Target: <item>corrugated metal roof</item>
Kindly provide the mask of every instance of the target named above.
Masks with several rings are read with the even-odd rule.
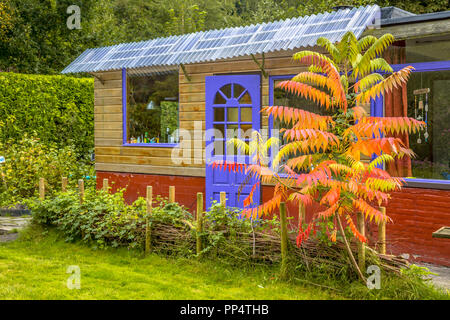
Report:
[[[380,8],[376,5],[330,12],[261,24],[247,26],[206,31],[139,42],[122,44],[87,50],[62,71],[62,73],[95,72],[126,68],[132,70],[146,67],[147,72],[162,72],[173,69],[180,64],[189,64],[270,52],[284,50],[288,50],[315,45],[318,38],[324,36],[334,42],[338,42],[346,32],[352,30],[358,38],[368,26],[374,24],[375,20],[380,18]]]

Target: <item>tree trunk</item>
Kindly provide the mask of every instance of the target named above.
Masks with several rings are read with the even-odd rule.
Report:
[[[347,240],[345,234],[342,224],[339,214],[336,214],[337,219],[341,234],[342,234],[344,241],[344,243],[346,247],[351,260],[361,280],[365,285],[366,281],[366,280],[359,267],[355,259]]]

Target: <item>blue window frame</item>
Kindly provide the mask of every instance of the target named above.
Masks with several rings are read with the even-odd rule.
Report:
[[[127,106],[128,101],[127,84],[127,72],[126,68],[122,68],[122,111],[123,115],[122,119],[123,123],[123,146],[142,147],[163,147],[170,148],[177,147],[180,143],[128,143],[128,127]]]
[[[391,65],[395,72],[407,66],[413,66],[415,69],[413,73],[439,71],[445,71],[450,70],[450,60],[445,61],[439,61],[415,63],[399,64]],[[443,189],[450,189],[450,180],[431,179],[411,178],[405,178],[408,187],[419,187]],[[370,114],[371,116],[380,117],[384,117],[384,97],[380,96],[371,102]],[[285,80],[290,79],[296,75],[291,74],[287,75],[269,76],[269,105],[274,105],[274,85],[276,80]],[[269,136],[271,136],[273,125],[273,117],[270,115],[268,124],[269,130]]]

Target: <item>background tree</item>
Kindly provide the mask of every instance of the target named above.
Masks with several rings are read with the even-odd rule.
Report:
[[[11,6],[9,1],[5,0],[5,1],[0,2],[0,40],[3,41],[7,41],[6,37],[9,32],[13,27],[13,14]]]
[[[162,0],[0,0],[0,70],[27,73],[57,74],[87,48],[111,45],[121,43],[145,40],[190,32],[251,24],[314,14],[331,10],[335,5],[350,5],[357,6],[375,4],[382,6],[394,5],[415,13],[420,13],[450,10],[449,2],[445,0],[411,1],[405,2],[398,0],[310,0],[306,1],[288,0]],[[81,29],[69,30],[66,25],[67,7],[74,4],[81,8]]]

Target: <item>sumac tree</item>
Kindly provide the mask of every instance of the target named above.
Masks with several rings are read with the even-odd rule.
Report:
[[[399,133],[411,133],[421,129],[425,124],[412,118],[402,117],[370,117],[365,112],[363,106],[379,96],[405,84],[413,68],[409,66],[395,72],[381,55],[395,39],[390,33],[378,38],[369,35],[358,40],[352,32],[347,32],[337,45],[324,38],[318,39],[317,45],[326,49],[328,55],[312,51],[302,51],[294,54],[293,59],[309,66],[308,71],[299,73],[290,80],[279,83],[279,87],[291,93],[313,101],[321,107],[332,111],[331,116],[320,115],[297,108],[278,106],[266,106],[262,111],[280,121],[284,126],[282,132],[284,143],[269,163],[262,161],[258,150],[252,149],[255,161],[245,168],[247,174],[258,177],[260,181],[271,181],[275,183],[274,193],[271,199],[255,207],[246,207],[242,214],[252,218],[273,212],[278,209],[280,202],[292,202],[305,206],[316,202],[322,209],[317,211],[305,229],[300,222],[297,245],[308,238],[317,221],[330,220],[335,222],[329,233],[330,241],[336,241],[337,231],[341,234],[351,254],[342,226],[347,225],[356,239],[361,242],[367,242],[366,237],[359,232],[355,224],[356,213],[362,213],[366,220],[377,223],[390,220],[378,207],[388,202],[392,191],[399,190],[404,182],[402,178],[392,176],[382,168],[382,164],[403,157],[411,157],[415,154],[395,135]],[[240,165],[223,162],[214,164],[234,170],[240,169]],[[243,141],[233,140],[240,149],[248,148]],[[252,193],[244,203],[252,204]],[[373,160],[362,162],[361,155]]]

